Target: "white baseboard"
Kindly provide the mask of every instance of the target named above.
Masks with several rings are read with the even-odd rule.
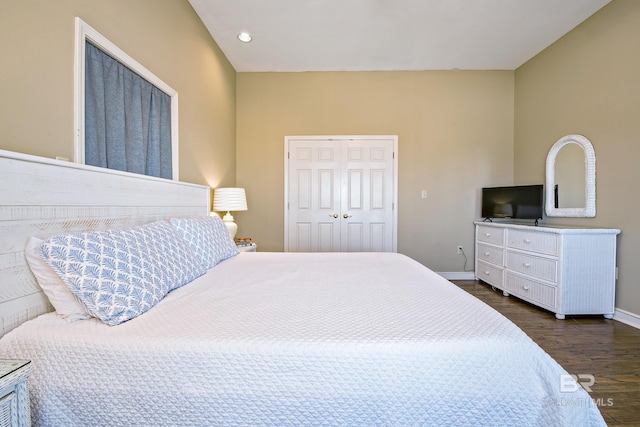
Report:
[[[614,315],[613,319],[626,324],[635,328],[640,329],[640,315],[633,313],[617,308],[614,310]]]
[[[448,280],[475,280],[475,273],[473,272],[438,272],[436,273],[440,275]]]

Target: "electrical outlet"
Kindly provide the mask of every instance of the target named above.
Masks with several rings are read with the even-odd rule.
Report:
[[[463,252],[463,247],[464,246],[461,245],[457,246],[457,252],[458,254],[462,254]]]

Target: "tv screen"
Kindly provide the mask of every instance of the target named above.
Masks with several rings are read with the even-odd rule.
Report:
[[[525,185],[521,186],[491,187],[482,189],[482,211],[481,216],[485,218],[539,219],[542,219],[544,190],[542,185]]]

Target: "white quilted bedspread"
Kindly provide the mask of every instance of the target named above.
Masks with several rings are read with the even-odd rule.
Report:
[[[560,376],[567,373],[513,324],[497,312],[413,260],[398,254],[242,253],[216,266],[201,278],[169,294],[158,305],[136,319],[111,327],[94,320],[68,323],[52,312],[22,325],[0,340],[0,357],[30,359],[34,370],[29,382],[33,424],[46,426],[269,425],[403,426],[414,425],[437,426],[587,426],[606,425],[585,391],[560,392]]]

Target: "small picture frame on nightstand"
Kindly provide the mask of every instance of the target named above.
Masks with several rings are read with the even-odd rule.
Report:
[[[238,245],[238,250],[241,252],[256,252],[257,250],[257,245],[254,243],[253,243],[249,245],[241,245],[243,246]]]
[[[243,237],[241,238],[236,238],[234,239],[237,247],[240,252],[256,252],[257,250],[257,245],[253,242],[251,238],[247,237]]]

